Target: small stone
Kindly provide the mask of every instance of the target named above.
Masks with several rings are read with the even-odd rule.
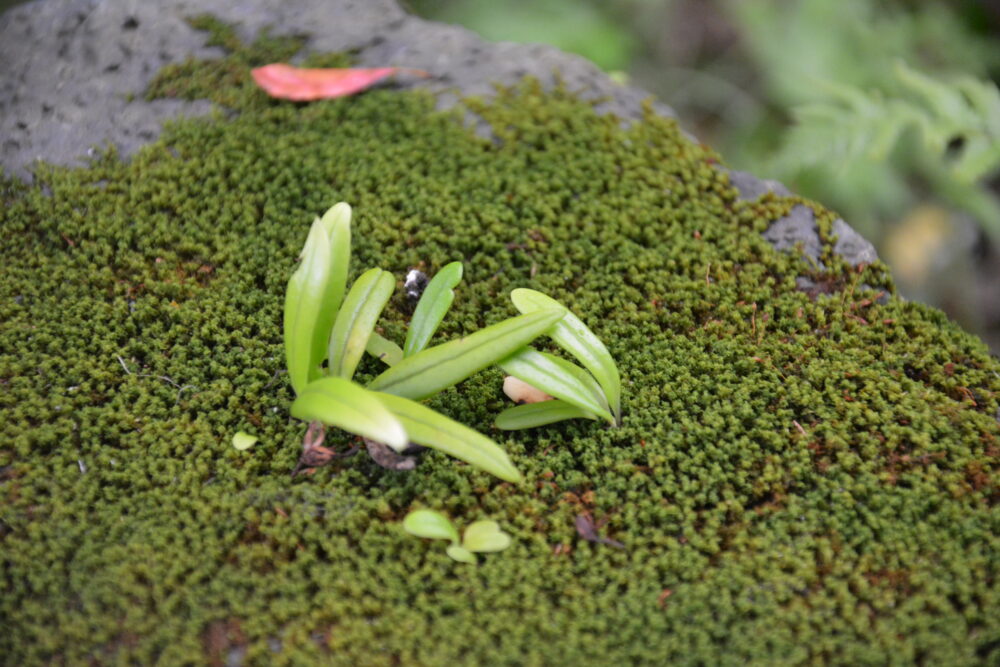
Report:
[[[505,394],[513,401],[518,404],[535,403],[549,400],[553,400],[553,397],[531,385],[513,376],[506,376],[504,380],[503,389]]]
[[[417,269],[411,269],[407,275],[404,284],[404,289],[408,300],[414,305],[420,298],[429,281],[427,275]]]

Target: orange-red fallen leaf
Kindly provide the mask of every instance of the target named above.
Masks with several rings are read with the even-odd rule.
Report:
[[[307,101],[351,95],[366,89],[381,80],[395,73],[404,72],[421,76],[427,76],[426,71],[395,67],[373,68],[300,68],[286,64],[276,63],[253,69],[251,73],[256,83],[272,97],[297,101]]]

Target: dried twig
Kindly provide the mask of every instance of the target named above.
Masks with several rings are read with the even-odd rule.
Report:
[[[415,456],[407,456],[398,453],[383,443],[364,438],[363,440],[370,456],[377,464],[384,468],[400,471],[405,471],[412,470],[416,467],[417,459]]]
[[[304,471],[327,465],[334,459],[350,457],[360,449],[357,445],[342,453],[338,453],[322,445],[325,439],[325,428],[321,421],[315,420],[310,422],[303,440],[303,451],[297,464],[292,473],[292,478]]]
[[[175,405],[178,404],[182,393],[188,389],[197,389],[197,386],[188,384],[184,385],[181,385],[168,376],[161,375],[137,373],[135,377],[152,377],[168,383],[178,389],[175,401]],[[116,355],[116,357],[128,376],[133,375],[120,355]]]
[[[624,544],[615,540],[601,536],[597,532],[599,528],[590,515],[585,513],[577,516],[575,522],[575,527],[577,532],[581,537],[590,542],[605,544],[617,548],[622,549],[626,548]]]

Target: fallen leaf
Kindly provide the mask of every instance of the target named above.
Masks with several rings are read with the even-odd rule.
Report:
[[[403,72],[420,76],[428,76],[425,71],[413,69],[392,67],[374,68],[302,68],[280,63],[276,63],[253,69],[251,73],[256,83],[272,97],[297,101],[308,101],[346,96],[365,90],[379,81],[391,75]]]

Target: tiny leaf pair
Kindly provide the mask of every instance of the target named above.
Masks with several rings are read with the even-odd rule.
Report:
[[[404,519],[403,526],[405,531],[415,536],[431,539],[442,539],[451,541],[445,552],[455,561],[476,564],[477,560],[475,553],[497,552],[506,549],[511,543],[511,537],[502,531],[496,522],[488,520],[477,521],[468,526],[460,542],[457,530],[449,519],[441,513],[431,510],[422,509],[410,512]]]
[[[499,366],[510,375],[555,398],[554,399],[517,406],[504,411],[496,418],[496,426],[505,430],[529,428],[572,418],[603,419],[613,425],[621,424],[621,384],[619,372],[606,347],[576,315],[565,309],[563,316],[545,333],[560,347],[571,354],[582,364],[583,368],[557,356],[525,347],[499,362]],[[563,307],[559,302],[537,291],[521,288],[512,291],[511,298],[516,308],[523,313],[536,313]]]

